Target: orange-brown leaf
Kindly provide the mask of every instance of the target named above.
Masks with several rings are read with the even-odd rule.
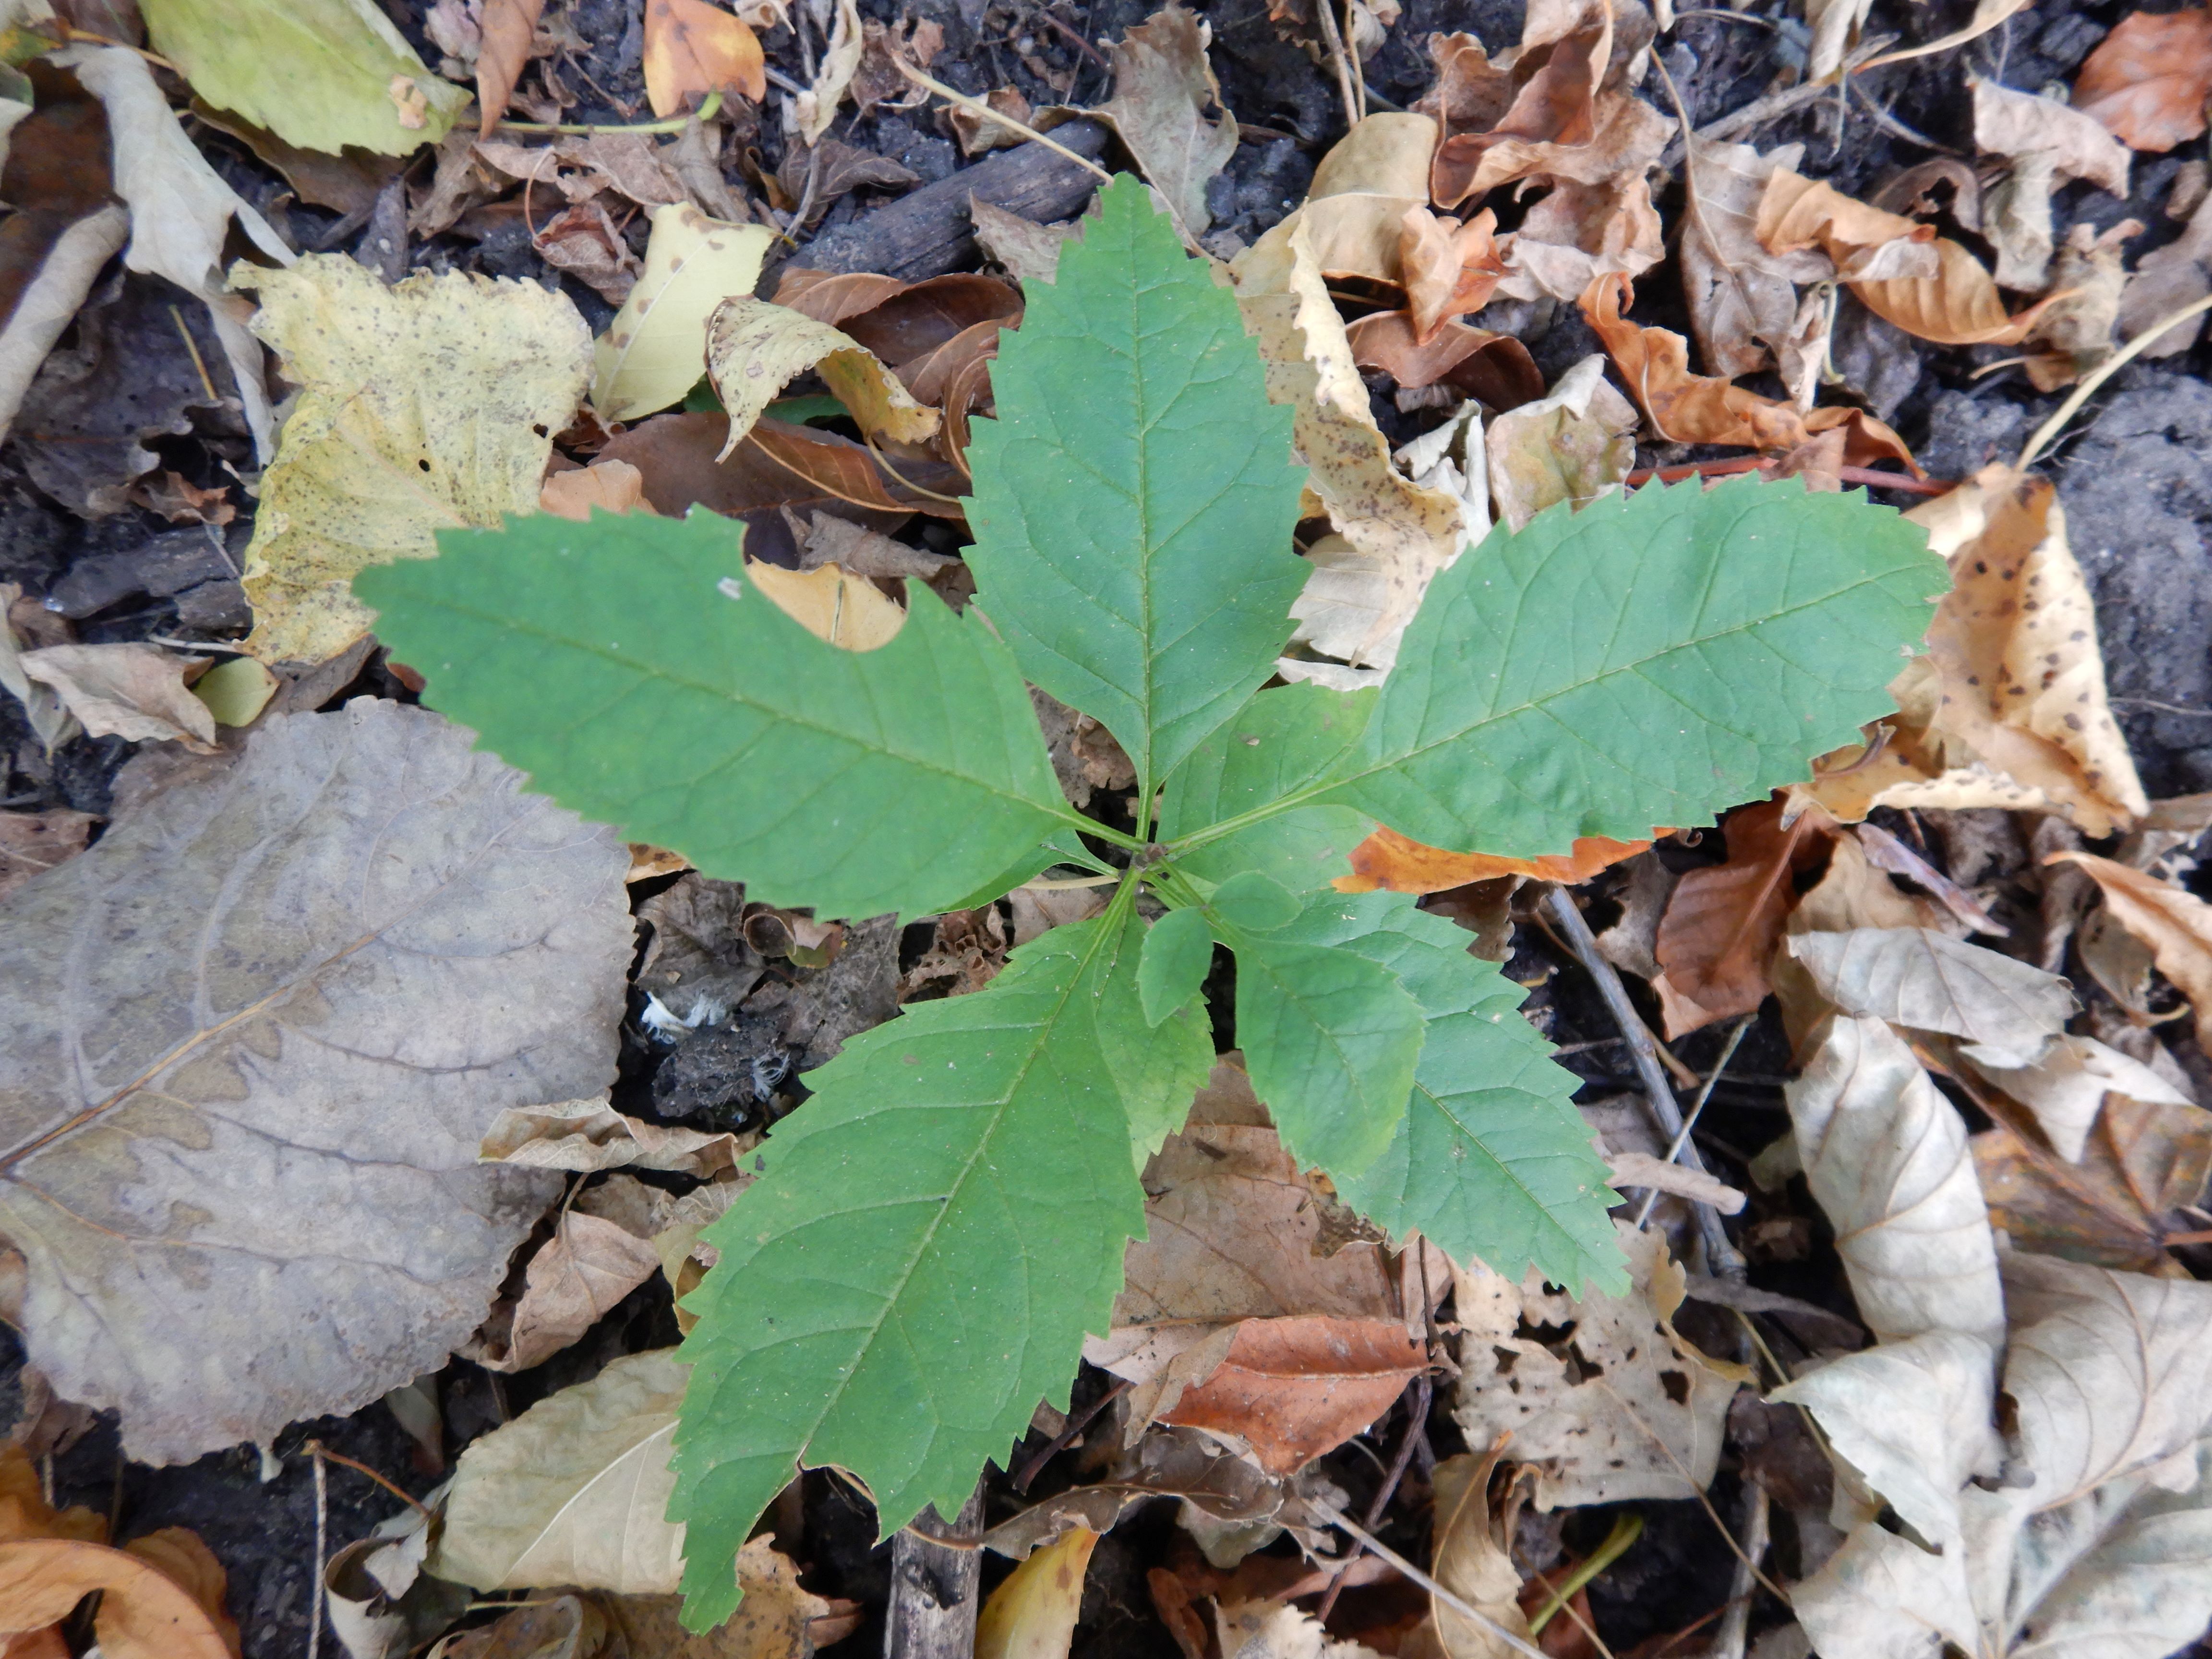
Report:
[[[1333,885],[1342,892],[1382,890],[1421,894],[1443,891],[1476,881],[1514,874],[1566,884],[1583,882],[1607,867],[1650,848],[1650,841],[1621,842],[1604,837],[1577,837],[1569,853],[1523,860],[1477,853],[1455,853],[1425,846],[1383,826],[1363,841],[1349,855],[1353,874],[1335,878]]]
[[[1296,1316],[1247,1320],[1238,1326],[1225,1358],[1203,1382],[1187,1388],[1163,1421],[1239,1437],[1250,1445],[1260,1465],[1273,1476],[1286,1476],[1357,1435],[1381,1417],[1427,1364],[1425,1345],[1408,1334],[1402,1321]]]
[[[234,1650],[194,1595],[150,1562],[127,1552],[77,1540],[24,1540],[0,1546],[0,1635],[40,1631],[62,1620],[90,1591],[103,1591],[95,1622],[96,1638],[106,1659],[234,1659]]]
[[[760,102],[767,92],[763,53],[754,31],[732,15],[702,0],[647,0],[644,22],[643,70],[649,102],[655,114],[664,118],[678,113],[714,91]]]
[[[489,139],[506,113],[521,73],[530,59],[544,0],[483,0],[479,24],[481,38],[476,78],[480,111],[479,137]]]
[[[1462,396],[1478,398],[1493,410],[1510,410],[1543,398],[1544,380],[1526,347],[1515,337],[1446,319],[1425,343],[1418,340],[1410,314],[1403,310],[1370,313],[1352,324],[1346,332],[1357,367],[1382,369],[1407,388],[1447,383]]]
[[[1507,270],[1494,242],[1495,213],[1486,209],[1462,224],[1438,216],[1418,204],[1406,211],[1400,233],[1400,264],[1415,336],[1425,344],[1447,320],[1481,309],[1489,301]]]
[[[2212,1048],[2212,906],[2181,888],[2124,864],[2083,852],[2052,853],[2045,862],[2071,862],[2082,867],[2098,884],[2106,908],[2125,930],[2150,948],[2158,968],[2191,1002],[2199,1043]]]
[[[1808,179],[1786,168],[1775,168],[1759,201],[1755,228],[1756,240],[1770,253],[1779,255],[1816,246],[1831,259],[1846,281],[1934,264],[1934,258],[1914,251],[1935,239],[1935,228],[1858,202],[1823,183]]]
[[[2017,343],[2033,330],[2047,309],[2069,295],[2063,293],[2048,296],[2019,313],[2008,316],[1990,271],[1969,252],[1957,242],[1939,238],[1930,245],[1938,257],[1938,274],[1927,278],[1904,277],[1851,283],[1851,292],[1874,313],[1912,335],[1941,344]]]
[[[1794,879],[1826,851],[1833,827],[1818,810],[1807,810],[1785,829],[1783,803],[1778,800],[1738,808],[1723,821],[1729,858],[1721,865],[1688,872],[1678,882],[1657,933],[1655,955],[1664,973],[1659,988],[1670,1039],[1728,1016],[1754,1011],[1770,991],[1768,968],[1797,895]]]
[[[2086,59],[2074,88],[2073,102],[2133,149],[2160,154],[2206,131],[2205,105],[2212,91],[2212,10],[2202,8],[2161,15],[2137,12],[2123,20]]]
[[[1448,208],[1508,182],[1542,170],[1557,150],[1590,144],[1597,128],[1595,96],[1611,45],[1611,28],[1583,30],[1525,56],[1516,67],[1516,79],[1531,59],[1542,53],[1542,63],[1519,87],[1504,115],[1483,131],[1451,132],[1438,147],[1431,164],[1431,192],[1437,204]]]
[[[46,1500],[35,1463],[21,1445],[0,1444],[0,1544],[31,1539],[60,1539],[99,1543],[106,1540],[106,1522],[95,1511],[80,1505],[57,1512]]]

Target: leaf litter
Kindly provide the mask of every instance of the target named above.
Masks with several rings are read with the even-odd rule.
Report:
[[[1112,1395],[1086,1429],[1046,1407],[1047,1494],[991,1536],[1030,1563],[988,1600],[979,1638],[994,1651],[1065,1655],[1085,1631],[1085,1565],[1133,1537],[1188,1565],[1153,1571],[1158,1615],[1201,1651],[1491,1651],[1459,1606],[1378,1558],[1346,1568],[1312,1499],[1358,1514],[1340,1481],[1380,1495],[1369,1523],[1515,1634],[1620,1619],[1613,1580],[1638,1559],[1539,1517],[1650,1520],[1716,1482],[1738,1386],[1810,1413],[1837,1493],[1757,1620],[1826,1655],[1924,1651],[1928,1632],[1992,1655],[2066,1650],[2082,1633],[2164,1654],[2202,1629],[2203,1432],[2192,1395],[2171,1379],[2201,1370],[2200,1210],[2211,1154],[2189,1026],[2212,981],[2212,931],[2189,886],[2194,827],[2155,850],[2107,838],[2159,820],[2106,690],[2087,558],[2076,560],[2053,490],[2036,475],[1992,468],[1917,514],[1954,583],[1926,644],[1890,688],[1897,712],[1716,833],[1612,826],[1652,840],[1429,846],[1370,823],[1340,843],[1337,890],[1430,893],[1446,915],[1478,908],[1515,977],[1543,987],[1531,1016],[1571,1036],[1623,1030],[1563,994],[1585,964],[1553,946],[1541,884],[1565,878],[1594,907],[1623,900],[1603,951],[1669,1037],[1662,1064],[1713,1070],[1722,1035],[1776,997],[1752,1037],[1790,1105],[1796,1132],[1753,1160],[1741,1189],[1668,1171],[1670,1148],[1626,1106],[1589,1106],[1617,1186],[1647,1178],[1662,1198],[1643,1227],[1615,1216],[1632,1270],[1620,1295],[1517,1284],[1431,1243],[1380,1233],[1286,1152],[1239,1072],[1152,1164],[1150,1240],[1077,1393]],[[387,717],[286,699],[374,624],[348,591],[367,563],[431,552],[432,532],[532,511],[679,514],[696,502],[745,517],[754,586],[817,636],[870,655],[903,635],[922,583],[964,600],[957,528],[994,358],[1056,276],[1063,236],[975,198],[983,241],[1029,291],[965,276],[829,278],[751,299],[761,254],[805,191],[841,193],[795,142],[781,172],[711,159],[715,118],[616,160],[612,137],[492,137],[501,109],[565,119],[561,9],[453,7],[483,99],[479,142],[440,149],[451,223],[496,205],[502,179],[597,215],[619,200],[653,214],[651,239],[595,231],[625,297],[593,360],[565,302],[477,277],[356,285],[338,256],[220,283],[221,231],[232,223],[288,264],[298,218],[263,220],[177,125],[134,53],[72,46],[71,65],[111,125],[119,209],[78,215],[92,241],[20,338],[34,371],[106,258],[155,270],[212,309],[228,394],[270,460],[261,332],[292,403],[274,465],[257,480],[252,650],[234,640],[145,642],[61,622],[9,635],[9,688],[41,750],[94,738],[149,747],[182,779],[94,838],[104,812],[10,810],[1,916],[37,954],[87,901],[52,896],[135,879],[155,915],[264,810],[272,747],[305,723]],[[1674,124],[1639,94],[1653,21],[1636,9],[1534,9],[1521,41],[1432,44],[1437,79],[1414,114],[1354,125],[1298,210],[1272,229],[1219,188],[1243,167],[1224,42],[1174,8],[1113,46],[1113,96],[1094,105],[1180,226],[1229,262],[1310,483],[1285,678],[1387,685],[1428,588],[1497,519],[1637,491],[1651,465],[1706,465],[1686,443],[1742,447],[1769,473],[1838,482],[1915,459],[1879,411],[1830,392],[1840,285],[1876,317],[1939,345],[2020,351],[2037,387],[2094,373],[2118,341],[2202,291],[2185,240],[2124,263],[2121,233],[2064,227],[2067,179],[2122,195],[2129,149],[2153,156],[2202,131],[2196,14],[2128,19],[2081,63],[2072,109],[1994,73],[1956,71],[1990,165],[2007,167],[1980,220],[1835,179],[1795,148],[1692,137],[1687,196],[1651,175]],[[121,1409],[125,1444],[156,1461],[348,1409],[461,1351],[543,1403],[489,1433],[455,1427],[462,1476],[413,1553],[476,1584],[567,1587],[437,1651],[672,1651],[681,1530],[659,1514],[681,1370],[658,1339],[616,1331],[639,1295],[686,1297],[715,1265],[702,1232],[757,1172],[794,1092],[789,1058],[915,1005],[979,994],[1003,972],[1008,943],[1082,923],[1091,896],[1030,889],[933,919],[926,951],[740,891],[725,909],[646,899],[659,975],[623,1035],[613,920],[629,860],[605,831],[589,831],[594,965],[501,984],[502,1018],[542,1022],[481,1080],[432,1104],[439,1201],[478,1216],[467,1286],[433,1329],[372,1293],[317,1279],[349,1316],[346,1374],[201,1393],[73,1355],[44,1279],[54,1224],[3,1230],[21,1254],[22,1322],[62,1393]],[[259,121],[255,151],[346,142],[389,151],[439,141],[461,96],[409,44],[355,8],[246,19],[259,57],[211,51],[198,8],[146,6],[154,43],[216,108]],[[268,1227],[221,1137],[259,1091],[298,1095],[298,1035],[349,1018],[342,997],[238,1048],[229,1083],[137,1085],[154,1115],[109,1139],[137,1184],[85,1188],[83,1208],[146,1228]],[[714,1651],[803,1655],[852,1627],[819,1557],[818,1493],[744,1547],[746,1595]],[[643,45],[655,115],[763,97],[775,8],[654,5]],[[103,1651],[131,1652],[117,1619],[204,1618],[221,1642],[222,1570],[195,1543],[55,1559],[53,1583],[104,1582]],[[834,9],[799,113],[802,137],[827,137],[849,97],[866,117],[943,39]],[[793,370],[828,386],[835,413],[804,413],[780,383],[676,410],[708,374],[725,304],[809,343]],[[1850,1321],[1734,1279],[1695,1242],[1689,1201],[1741,1205],[1754,1279],[1809,1289],[1802,1234],[1818,1218],[1840,1239],[1826,1291],[1874,1346],[1832,1344]],[[1573,370],[1530,356],[1526,306],[1581,308],[1607,350]],[[1679,231],[1690,340],[1628,319],[1627,280],[1669,281],[1662,229]],[[283,926],[302,928],[350,817],[295,835]],[[1052,760],[1070,799],[1124,799],[1140,774],[1083,750],[1073,711]],[[134,1341],[225,1303],[214,1272],[125,1320]],[[458,799],[415,807],[432,861],[504,833],[466,825]],[[1060,132],[1066,84],[991,89],[991,108]],[[410,768],[487,768],[427,714],[404,746]],[[317,1230],[406,1226],[388,1193],[327,1206]],[[550,1528],[497,1571],[457,1552],[492,1526]],[[605,1086],[617,1038],[692,1092]],[[1886,13],[1817,8],[1816,68]],[[99,975],[68,1017],[136,994],[113,973],[134,948],[93,946]],[[374,1142],[424,1160],[426,1131],[398,1136],[390,1080],[357,1096],[382,1114]],[[517,1501],[525,1476],[568,1481],[621,1510],[574,1508],[574,1493]],[[726,330],[721,380],[778,379]],[[283,1270],[218,1332],[265,1328]],[[1364,52],[1389,40],[1389,17],[1347,12]],[[145,827],[203,813],[182,854]],[[338,347],[361,318],[440,299]],[[605,1391],[657,1364],[634,1412]],[[2021,848],[1972,868],[1972,834]],[[1759,1171],[1804,1171],[1804,1188],[1762,1186]],[[568,233],[533,233],[552,272]],[[313,61],[314,74],[270,77],[270,61]]]

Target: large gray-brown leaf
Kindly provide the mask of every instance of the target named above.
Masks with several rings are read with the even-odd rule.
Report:
[[[2005,1313],[1992,1232],[1961,1121],[1900,1038],[1881,1019],[1835,1015],[1819,1028],[1804,1074],[1786,1090],[1801,1158],[1814,1195],[1831,1223],[1862,1317],[1881,1340],[1894,1342],[1939,1328],[1970,1333],[1994,1347],[2003,1337]]]
[[[477,1163],[479,1141],[504,1107],[596,1095],[611,1082],[632,928],[623,891],[628,854],[613,836],[521,791],[522,778],[434,714],[360,699],[337,714],[272,718],[234,767],[159,794],[88,852],[15,894],[0,921],[0,981],[9,986],[10,1015],[0,1038],[0,1230],[27,1258],[26,1323],[31,1355],[65,1397],[120,1411],[128,1455],[159,1465],[246,1440],[266,1442],[294,1419],[351,1410],[440,1364],[484,1316],[512,1251],[561,1184],[558,1175]]]
[[[2064,980],[2024,963],[1928,928],[1860,928],[1841,933],[1811,933],[1792,937],[1787,945],[1826,1000],[1847,1015],[1873,1015],[1897,1025],[1954,1035],[1969,1044],[1969,1058],[1990,1066],[2016,1067],[2032,1064],[2047,1051],[2075,1006]]]

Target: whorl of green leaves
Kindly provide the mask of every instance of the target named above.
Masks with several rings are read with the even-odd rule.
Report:
[[[1698,823],[1801,769],[1888,707],[1883,693],[1942,578],[1919,532],[1887,510],[1785,482],[1649,489],[1495,532],[1435,581],[1381,690],[1346,696],[1305,684],[1264,690],[1304,568],[1288,550],[1300,479],[1232,301],[1125,179],[1000,348],[995,420],[975,434],[975,606],[957,619],[916,585],[907,624],[887,647],[856,655],[816,641],[744,584],[736,528],[709,518],[514,521],[502,532],[447,535],[438,561],[373,569],[356,583],[399,655],[428,676],[428,696],[562,801],[781,901],[847,915],[981,902],[1060,855],[1113,872],[1075,841],[1076,828],[1129,855],[1106,914],[1030,943],[983,991],[914,1007],[807,1078],[813,1098],[768,1139],[763,1173],[708,1235],[721,1261],[696,1294],[673,1515],[688,1524],[687,1620],[703,1629],[736,1606],[732,1559],[763,1509],[801,1467],[836,1464],[866,1482],[887,1532],[932,1502],[950,1514],[1045,1400],[1064,1404],[1084,1334],[1105,1328],[1127,1241],[1142,1228],[1144,1159],[1181,1121],[1213,1056],[1200,988],[1219,945],[1236,954],[1238,1040],[1286,1145],[1382,1227],[1510,1272],[1619,1287],[1604,1166],[1512,984],[1408,897],[1334,891],[1346,852],[1379,821],[1427,843],[1528,855],[1565,850],[1575,836]],[[1022,682],[1102,720],[1135,760],[1146,800],[1164,787],[1154,842],[1081,818],[1057,794]],[[1146,924],[1140,888],[1169,907]]]

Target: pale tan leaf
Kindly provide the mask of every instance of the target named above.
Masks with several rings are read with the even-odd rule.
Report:
[[[131,223],[128,212],[118,204],[86,216],[64,230],[22,289],[0,332],[0,437],[7,434],[50,350],[74,321],[108,261],[126,245]]]
[[[0,899],[33,878],[82,853],[88,844],[92,827],[101,820],[94,815],[61,807],[40,813],[0,812]]]
[[[1832,278],[1835,266],[1825,254],[1809,248],[1777,255],[1761,246],[1757,234],[1758,208],[1769,180],[1778,172],[1793,172],[1802,157],[1802,145],[1788,145],[1763,156],[1753,146],[1692,140],[1687,155],[1692,206],[1682,221],[1681,272],[1692,326],[1704,362],[1721,375],[1734,377],[1756,373],[1787,337],[1798,311],[1797,287]]]
[[[865,48],[864,23],[854,0],[836,0],[834,25],[812,85],[793,99],[798,134],[810,148],[818,143],[835,119],[859,70]]]
[[[643,476],[636,467],[619,459],[602,459],[585,467],[549,473],[540,489],[539,510],[579,522],[587,522],[594,510],[612,513],[651,512],[643,497]]]
[[[1039,224],[971,196],[970,213],[976,239],[985,253],[1019,282],[1051,283],[1054,279],[1060,251],[1069,241],[1080,239],[1079,228],[1066,223]]]
[[[2108,1093],[2116,1092],[2142,1102],[2188,1105],[2195,1103],[2166,1079],[2143,1064],[2092,1038],[2063,1034],[2047,1053],[2030,1066],[2014,1068],[1976,1064],[1977,1075],[2027,1108],[2058,1155],[2070,1163],[2080,1163],[2092,1126]]]
[[[1881,1340],[1893,1342],[1939,1328],[1967,1333],[1995,1346],[2006,1326],[1995,1244],[1961,1121],[1903,1042],[1879,1018],[1837,1016],[1826,1022],[1802,1077],[1786,1090],[1802,1162],[1814,1197],[1830,1220],[1862,1317]]]
[[[366,566],[435,555],[434,531],[465,526],[489,527],[536,508],[553,434],[570,421],[585,384],[588,335],[571,301],[534,283],[460,274],[412,276],[391,288],[349,258],[312,256],[286,272],[240,268],[234,280],[260,295],[254,331],[281,354],[287,377],[301,387],[264,481],[253,538],[245,552],[245,582],[257,619],[246,648],[265,662],[326,660],[370,629],[374,615],[350,595],[349,579]]]
[[[1909,333],[1941,345],[2014,344],[2027,337],[2058,296],[2046,297],[2017,313],[2008,314],[1989,270],[1963,245],[1940,237],[1929,245],[1938,258],[1936,274],[1926,276],[1869,277],[1852,283],[1852,293],[1875,314]]]
[[[1608,1152],[1605,1157],[1612,1173],[1611,1184],[1621,1191],[1635,1186],[1666,1192],[1711,1206],[1721,1213],[1733,1215],[1741,1212],[1747,1201],[1744,1193],[1705,1171],[1693,1169],[1642,1152]]]
[[[642,274],[595,347],[590,403],[604,422],[632,421],[678,402],[705,375],[708,322],[723,299],[752,294],[774,234],[767,227],[732,225],[710,218],[686,203],[654,208]]]
[[[757,560],[745,562],[746,574],[752,585],[816,636],[838,647],[856,652],[872,651],[889,642],[904,623],[907,612],[866,578],[848,575],[833,562],[797,573]]]
[[[1615,1224],[1633,1282],[1625,1297],[1594,1294],[1580,1300],[1545,1286],[1534,1269],[1518,1287],[1478,1263],[1458,1278],[1457,1315],[1464,1332],[1455,1417],[1470,1444],[1486,1446],[1509,1433],[1514,1460],[1534,1466],[1538,1508],[1691,1496],[1710,1483],[1718,1462],[1729,1401],[1750,1372],[1706,1356],[1674,1330],[1670,1318],[1683,1297],[1684,1279],[1657,1231]],[[1516,1334],[1522,1322],[1561,1334],[1547,1343]]]
[[[1226,108],[1206,55],[1212,35],[1209,23],[1171,1],[1110,47],[1115,72],[1113,97],[1091,113],[1110,122],[1147,182],[1166,199],[1187,234],[1195,236],[1206,228],[1212,218],[1206,201],[1206,186],[1234,155],[1239,143],[1236,119]],[[1208,108],[1219,110],[1218,118],[1207,119]]]
[[[1487,1489],[1500,1452],[1463,1454],[1439,1462],[1432,1476],[1435,1517],[1431,1571],[1440,1583],[1515,1636],[1528,1639],[1528,1618],[1517,1604],[1522,1580],[1510,1557],[1510,1538],[1500,1538],[1488,1505]],[[1431,1595],[1428,1619],[1446,1659],[1501,1659],[1512,1651],[1490,1630]]]
[[[566,1584],[628,1594],[666,1594],[678,1589],[684,1529],[665,1517],[674,1482],[667,1455],[690,1366],[677,1363],[672,1350],[657,1350],[615,1359],[589,1382],[555,1392],[509,1423],[472,1442],[461,1455],[448,1495],[443,1527],[426,1565],[432,1575],[484,1590]]]
[[[1933,228],[1857,201],[1824,183],[1808,179],[1784,167],[1770,169],[1756,207],[1754,234],[1758,245],[1778,257],[1818,247],[1844,282],[1901,278],[1933,278],[1940,273],[1939,258],[1928,246],[1935,234]]]
[[[834,1603],[802,1588],[794,1563],[775,1549],[771,1537],[764,1534],[748,1540],[737,1557],[737,1574],[744,1597],[734,1616],[704,1635],[690,1632],[680,1625],[681,1596],[621,1595],[592,1598],[611,1626],[619,1632],[632,1659],[812,1659],[817,1633],[853,1603]]]
[[[993,1592],[978,1615],[973,1659],[1066,1659],[1081,1606],[1088,1564],[1100,1534],[1085,1527],[1077,1525],[1052,1543],[1031,1553]]]
[[[0,920],[0,970],[10,989],[0,1141],[19,1149],[0,1183],[0,1228],[28,1261],[23,1315],[31,1355],[64,1397],[120,1411],[130,1455],[157,1464],[273,1435],[294,1419],[356,1408],[439,1364],[483,1316],[512,1253],[559,1186],[556,1176],[477,1163],[478,1143],[504,1106],[597,1093],[611,1082],[633,927],[622,888],[628,854],[608,830],[582,826],[430,712],[359,699],[338,713],[265,719],[234,765],[173,787],[115,824],[98,845],[15,896]],[[88,984],[68,963],[102,963]]]
[[[707,329],[706,366],[716,394],[729,416],[728,434],[717,461],[726,459],[792,379],[812,368],[866,434],[901,443],[924,443],[937,434],[942,419],[938,410],[918,404],[901,380],[874,356],[846,335],[794,309],[741,295],[725,299],[714,311]]]
[[[1820,994],[1845,1015],[1873,1015],[1893,1024],[1955,1036],[1969,1044],[1968,1057],[1996,1066],[2029,1066],[2047,1052],[2076,1005],[2066,981],[2018,960],[1926,928],[1863,928],[1844,932],[1806,933],[1788,939],[1790,953],[1808,971]]]
[[[1540,511],[1563,501],[1580,505],[1620,486],[1634,464],[1637,410],[1604,377],[1605,358],[1594,353],[1562,374],[1547,398],[1494,416],[1486,438],[1491,491],[1499,520],[1516,532]]]
[[[1215,1620],[1224,1659],[1382,1659],[1375,1650],[1358,1642],[1333,1640],[1313,1616],[1288,1603],[1263,1601],[1216,1603]]]
[[[1971,75],[1974,141],[1982,152],[2016,158],[2038,152],[2050,156],[2055,173],[2063,179],[2085,179],[2112,195],[2124,200],[2129,192],[2130,153],[2100,121],[2060,100],[2010,88],[1979,75]]]
[[[189,660],[150,645],[134,643],[51,646],[21,654],[21,672],[32,682],[47,687],[92,736],[117,734],[131,740],[176,740],[199,752],[212,752],[216,729],[213,712],[185,687],[182,677]]]
[[[46,1539],[0,1543],[0,1637],[32,1632],[61,1622],[87,1595],[101,1594],[94,1628],[101,1652],[110,1659],[229,1659],[231,1649],[204,1608],[156,1564],[125,1550],[76,1540]]]
[[[713,1133],[632,1118],[617,1112],[603,1098],[506,1109],[493,1120],[478,1150],[481,1159],[527,1167],[589,1171],[629,1167],[667,1170],[708,1178],[734,1166],[739,1138],[728,1133]]]

